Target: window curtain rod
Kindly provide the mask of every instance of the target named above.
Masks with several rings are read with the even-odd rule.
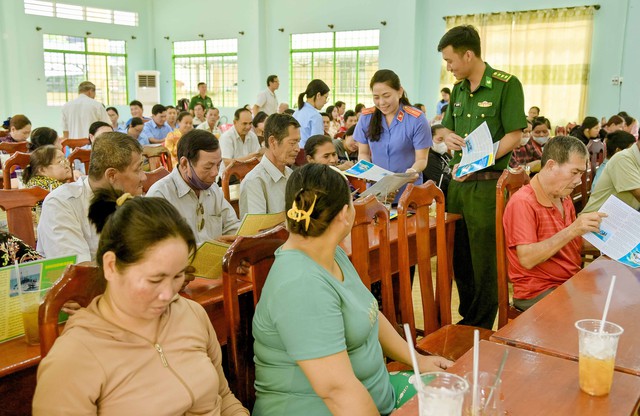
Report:
[[[602,6],[598,4],[593,5],[589,5],[568,7],[557,8],[541,9],[528,10],[516,11],[494,12],[488,13],[479,13],[479,14],[490,15],[496,15],[504,13],[513,13],[511,14],[520,13],[524,13],[541,11],[545,11],[552,10],[550,11],[563,10],[570,10],[580,8],[587,8],[591,7],[596,10],[599,10]],[[473,16],[478,14],[468,14],[467,15],[463,15],[443,16],[442,19],[445,20],[451,17],[456,17]]]

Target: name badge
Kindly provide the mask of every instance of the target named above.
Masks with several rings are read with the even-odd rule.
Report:
[[[492,102],[484,101],[478,103],[478,106],[484,108],[490,107],[492,106]]]

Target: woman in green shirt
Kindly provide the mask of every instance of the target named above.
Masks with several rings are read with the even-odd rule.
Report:
[[[335,168],[320,164],[308,164],[292,174],[288,181],[286,191],[287,226],[290,232],[287,242],[276,251],[276,259],[270,271],[254,316],[253,325],[257,397],[253,415],[280,415],[303,414],[307,416],[332,414],[357,415],[390,414],[396,406],[396,392],[385,366],[384,356],[409,365],[411,361],[407,344],[379,311],[376,300],[362,283],[357,273],[339,244],[351,231],[355,214],[346,178]],[[452,363],[442,358],[418,355],[421,372],[442,370]]]

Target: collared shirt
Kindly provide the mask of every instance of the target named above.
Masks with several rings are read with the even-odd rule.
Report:
[[[542,156],[542,146],[541,146],[531,138],[524,146],[517,147],[513,151],[512,157],[509,165],[513,168],[517,168],[517,167],[534,161],[541,160]]]
[[[207,131],[215,135],[217,137],[216,138],[220,139],[222,133],[220,129],[219,130],[219,126],[217,123],[212,129],[209,124],[209,123],[205,121],[197,126],[197,129],[199,129]]]
[[[583,209],[582,213],[593,212],[598,210],[611,195],[614,195],[637,211],[640,207],[640,203],[631,192],[636,189],[640,189],[640,150],[636,142],[629,148],[618,152],[611,157],[602,172],[585,208]]]
[[[92,123],[99,121],[103,121],[110,125],[112,124],[104,106],[99,102],[94,99],[89,97],[85,94],[80,94],[77,98],[66,103],[62,109],[62,123],[63,131],[69,131],[69,138],[84,138],[88,137],[89,129]]]
[[[149,139],[152,138],[159,140],[163,140],[172,130],[170,126],[166,122],[160,126],[152,119],[152,120],[145,123],[142,131],[139,136],[138,140],[141,145],[147,145],[151,144]]]
[[[239,226],[239,220],[231,204],[224,199],[222,191],[217,184],[213,184],[209,189],[200,192],[199,196],[189,187],[180,174],[179,167],[175,167],[171,174],[156,182],[146,194],[150,197],[160,197],[167,200],[180,212],[194,232],[197,244],[216,239],[222,235],[231,235],[237,233]],[[201,205],[204,212],[199,212]],[[204,218],[202,229],[199,228]]]
[[[293,170],[286,166],[284,174],[271,162],[265,153],[258,165],[245,176],[240,185],[240,198],[239,205],[241,218],[248,213],[255,214],[276,213],[283,212],[285,208],[285,193],[286,183]]]
[[[276,96],[274,92],[267,88],[259,93],[256,100],[256,104],[259,108],[259,111],[262,111],[269,115],[276,113],[278,109],[278,101]]]
[[[302,108],[295,111],[293,115],[300,125],[300,134],[301,138],[299,144],[300,148],[303,148],[308,138],[314,135],[320,135],[324,134],[324,130],[322,117],[317,109],[307,102],[305,102]]]
[[[358,158],[358,151],[350,152],[345,148],[344,139],[334,139],[333,142],[340,163],[348,161],[357,162]]]
[[[441,115],[443,106],[450,104],[449,103],[449,102],[442,100],[441,100],[437,102],[436,115]]]
[[[499,141],[508,133],[526,128],[526,117],[524,113],[524,96],[522,86],[519,80],[514,76],[495,70],[487,64],[478,88],[474,91],[470,91],[470,83],[466,79],[455,84],[450,98],[450,102],[442,120],[442,125],[464,138],[476,128],[486,121],[494,143]],[[495,165],[486,169],[501,171],[507,168],[511,155],[511,151],[495,161]],[[462,151],[456,151],[451,162],[452,166],[460,162]]]
[[[403,173],[415,163],[415,151],[428,148],[432,145],[431,131],[427,120],[420,110],[400,104],[397,113],[389,127],[382,113],[382,131],[378,141],[371,141],[367,134],[371,120],[376,113],[374,108],[364,109],[356,126],[353,138],[358,142],[369,145],[371,153],[371,162],[387,170],[398,173]],[[421,174],[414,184],[422,184],[422,176]]]
[[[222,156],[225,159],[233,159],[248,156],[249,154],[258,152],[261,149],[258,137],[253,131],[249,131],[245,137],[244,141],[241,139],[234,126],[223,133],[219,140]],[[221,178],[225,168],[224,161],[220,168],[219,177]]]
[[[203,105],[205,110],[209,109],[214,107],[213,103],[210,97],[205,95],[203,99],[199,94],[191,98],[189,105],[189,110],[193,110],[195,106],[195,105],[199,103]]]
[[[551,257],[545,261],[528,270],[520,264],[517,254],[517,246],[536,243],[549,239],[572,224],[577,218],[571,197],[565,197],[562,201],[564,217],[548,198],[540,186],[538,175],[532,179],[530,184],[524,186],[511,197],[506,207],[503,220],[507,249],[509,279],[513,282],[514,298],[521,299],[531,299],[549,289],[559,286],[578,272],[581,268],[581,260],[580,253],[582,245],[582,237],[577,237],[572,240]]]
[[[89,222],[88,217],[89,204],[94,193],[90,186],[88,177],[84,176],[75,182],[62,185],[50,193],[43,202],[42,210],[37,229],[38,233],[37,251],[47,258],[59,257],[73,255],[77,255],[77,262],[91,261],[95,260],[99,238],[94,225]]]

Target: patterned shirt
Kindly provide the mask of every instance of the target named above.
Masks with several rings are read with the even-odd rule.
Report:
[[[525,145],[514,149],[510,163],[510,168],[517,168],[517,167],[537,160],[541,160],[542,156],[542,147],[536,142],[531,138]]]

